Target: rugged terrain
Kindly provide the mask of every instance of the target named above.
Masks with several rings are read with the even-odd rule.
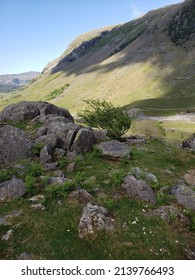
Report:
[[[23,102],[7,106],[0,115],[0,259],[178,259],[195,259],[195,240],[194,236],[195,224],[195,191],[194,187],[195,171],[195,140],[194,135],[177,146],[167,143],[155,133],[147,137],[133,135],[133,128],[130,137],[124,137],[121,142],[107,138],[106,131],[97,130],[75,123],[69,111],[46,102]]]
[[[10,103],[22,100],[48,100],[48,96],[52,91],[57,90],[66,84],[70,85],[59,94],[54,96],[54,98],[49,102],[69,108],[72,113],[80,111],[84,105],[83,99],[90,98],[105,98],[110,101],[121,106],[138,107],[151,110],[156,109],[162,109],[172,111],[193,110],[195,102],[194,95],[195,58],[194,37],[195,24],[194,20],[195,0],[189,0],[179,4],[151,11],[142,17],[124,24],[111,27],[107,27],[82,35],[72,42],[66,51],[58,58],[54,61],[48,64],[43,71],[43,75],[26,89],[14,95],[8,96],[1,100],[1,109]]]
[[[17,74],[10,74],[0,75],[0,93],[6,93],[15,91],[24,87],[27,85],[40,74],[39,72],[31,71],[29,72]]]

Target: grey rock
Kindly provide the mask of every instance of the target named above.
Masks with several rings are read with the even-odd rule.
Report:
[[[81,128],[77,133],[73,143],[71,146],[70,151],[75,151],[79,152],[84,153],[91,151],[93,146],[95,143],[95,139],[93,130],[89,128]]]
[[[65,123],[72,122],[72,118],[70,119],[66,117],[61,116],[57,116],[50,114],[46,115],[40,115],[33,119],[33,123],[41,123],[45,125],[49,125],[51,123],[57,122],[61,122]]]
[[[177,200],[179,204],[183,205],[183,206],[192,210],[195,210],[195,191],[194,191],[190,188],[188,186],[182,185],[177,185],[171,189],[171,193]]]
[[[0,225],[11,225],[11,220],[15,217],[17,217],[21,215],[23,211],[21,210],[16,210],[14,211],[13,211],[10,213],[2,217],[0,217]]]
[[[13,230],[9,230],[2,238],[2,240],[7,241],[8,241],[13,234]]]
[[[114,229],[114,220],[112,214],[105,208],[101,206],[97,205],[93,205],[89,203],[84,207],[82,215],[80,219],[79,228],[79,237],[82,238],[88,235],[100,230],[104,230],[109,231]]]
[[[67,167],[67,172],[69,173],[73,173],[76,169],[76,163],[74,162],[72,163],[70,163]]]
[[[41,177],[43,180],[46,179],[48,185],[54,185],[59,184],[57,185],[62,185],[66,182],[66,178],[64,177],[59,176],[61,177],[47,177],[43,176]]]
[[[49,135],[45,135],[39,136],[40,137],[36,138],[35,143],[38,144],[43,144],[45,146],[49,146],[53,149],[61,144],[58,143],[60,142],[58,138],[59,137],[55,137],[57,136],[53,134],[47,134]]]
[[[13,179],[6,181],[0,184],[0,200],[9,199],[18,198],[22,196],[26,193],[26,188],[24,183],[21,179],[13,178]]]
[[[45,201],[45,196],[43,195],[38,195],[34,196],[28,199],[29,200],[33,202],[40,202],[40,203]]]
[[[52,148],[48,145],[49,146],[45,146],[41,149],[40,156],[40,162],[44,164],[51,163],[52,163]]]
[[[156,203],[156,198],[154,192],[147,182],[143,181],[145,180],[137,179],[131,175],[129,175],[125,177],[123,182],[122,187],[126,192],[128,196],[135,199],[139,199],[149,203],[154,204]]]
[[[37,101],[22,101],[15,104],[12,104],[3,109],[3,110],[0,114],[0,121],[5,121],[10,120],[16,122],[18,122],[22,120],[31,120],[40,115],[46,115],[50,114],[58,116],[62,116],[67,118],[74,122],[74,120],[69,111],[63,108],[60,108],[54,105],[47,102]]]
[[[44,166],[45,170],[50,171],[56,170],[57,166],[58,168],[58,163],[56,162],[52,162],[54,163],[45,164]]]
[[[115,140],[110,140],[112,141],[103,142],[95,146],[101,151],[103,157],[110,160],[120,160],[127,157],[130,158],[130,156],[131,148],[127,145],[125,145],[125,144]]]
[[[134,167],[136,168],[132,168],[132,170],[133,171],[129,172],[137,178],[139,178],[145,173],[138,167]]]
[[[31,253],[25,252],[22,253],[16,257],[18,261],[19,260],[32,260],[32,258],[30,254]]]
[[[87,191],[83,189],[79,189],[79,190],[74,191],[70,193],[68,197],[68,201],[72,203],[77,202],[81,204],[84,204],[85,205],[93,200],[93,196],[87,192]]]
[[[53,172],[53,176],[56,177],[60,177],[65,178],[65,175],[63,171],[61,170],[56,170]]]
[[[39,203],[31,205],[31,208],[34,209],[41,210],[45,210],[45,206],[43,205],[44,204]]]
[[[135,135],[135,136],[128,137],[126,140],[126,143],[129,145],[142,145],[146,143],[146,138],[143,138],[145,137]]]
[[[64,157],[66,153],[64,149],[59,148],[55,148],[53,152],[53,158],[55,161],[59,161],[62,157]]]
[[[101,142],[106,141],[108,137],[107,136],[107,130],[105,129],[94,129],[94,135],[96,144],[97,143]]]
[[[161,206],[161,207],[150,211],[147,215],[150,217],[156,216],[160,216],[163,220],[165,220],[169,223],[173,221],[173,219],[177,219],[176,220],[185,224],[189,224],[189,221],[176,207],[172,206]]]
[[[133,109],[129,109],[127,112],[128,116],[131,118],[137,118],[139,116],[140,110],[139,108],[131,108]]]
[[[148,182],[154,183],[158,183],[158,180],[155,175],[151,173],[147,173],[146,178]]]
[[[22,159],[30,158],[31,154],[32,144],[28,137],[24,131],[20,129],[10,125],[0,126],[0,165],[12,164]]]

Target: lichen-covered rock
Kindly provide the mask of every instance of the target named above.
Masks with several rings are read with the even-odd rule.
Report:
[[[13,179],[6,181],[0,184],[0,200],[10,199],[17,198],[21,197],[22,196],[26,193],[26,189],[25,184],[21,179],[13,178]]]
[[[101,151],[103,157],[110,160],[120,160],[124,158],[130,158],[130,156],[131,148],[127,145],[118,141],[114,140],[110,140],[112,141],[103,142],[95,146]]]
[[[128,196],[135,199],[139,199],[149,203],[154,204],[156,203],[156,198],[154,192],[148,183],[143,180],[135,178],[134,176],[130,175],[129,175],[125,177],[123,182],[122,187],[126,192]]]
[[[100,230],[104,230],[109,231],[114,229],[114,220],[112,215],[107,209],[103,207],[98,205],[94,205],[90,203],[88,203],[86,207],[84,207],[82,215],[80,219],[79,228],[79,237],[81,238]]]
[[[49,146],[44,146],[41,150],[40,155],[40,159],[41,163],[45,164],[52,163],[52,150],[51,146],[47,145]]]
[[[2,125],[4,126],[0,126],[0,165],[5,165],[12,164],[22,159],[29,158],[31,155],[32,144],[25,132],[19,128],[9,125]]]
[[[14,217],[17,217],[21,215],[23,211],[21,210],[16,210],[14,211],[13,211],[10,213],[2,217],[0,217],[0,225],[11,225],[11,222]]]
[[[15,104],[12,104],[3,109],[3,110],[0,114],[0,121],[5,121],[10,120],[16,122],[18,122],[24,120],[31,120],[40,115],[49,115],[61,116],[65,117],[69,119],[73,122],[74,120],[73,118],[67,109],[61,108],[47,102],[39,101],[22,101]]]
[[[194,191],[190,188],[189,187],[182,184],[176,186],[171,189],[171,194],[177,199],[178,203],[184,206],[185,207],[195,211],[195,191]]]
[[[25,252],[22,253],[16,257],[18,261],[19,260],[32,260],[32,258],[30,254],[31,253]]]

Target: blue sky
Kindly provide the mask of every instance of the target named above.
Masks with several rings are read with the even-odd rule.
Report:
[[[88,0],[0,0],[0,36],[1,40],[0,47],[0,74],[19,73],[30,71],[42,71],[46,64],[61,55],[72,40],[79,35],[86,32],[109,25],[113,25],[129,21],[145,13],[150,10],[167,5],[183,2],[182,0],[144,0]]]

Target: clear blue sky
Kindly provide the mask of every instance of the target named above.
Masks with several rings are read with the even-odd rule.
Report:
[[[32,70],[37,71],[42,71],[46,64],[61,55],[74,38],[81,34],[104,26],[113,25],[129,21],[152,9],[175,3],[182,2],[182,0],[94,0],[4,0],[0,0],[0,36],[1,40],[0,47],[0,74],[19,73]]]

